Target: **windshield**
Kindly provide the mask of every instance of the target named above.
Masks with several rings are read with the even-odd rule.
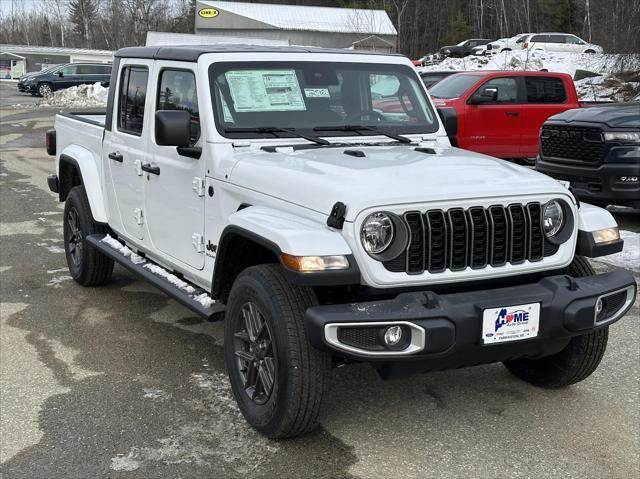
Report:
[[[209,71],[217,130],[224,136],[230,138],[295,137],[294,132],[311,134],[315,131],[323,131],[322,136],[354,136],[354,131],[345,126],[369,126],[375,129],[358,129],[357,135],[377,135],[376,129],[396,134],[411,133],[432,133],[438,130],[438,123],[415,70],[405,65],[351,63],[345,62],[230,62],[212,64]]]
[[[479,75],[468,75],[464,74],[462,75],[453,75],[443,79],[431,87],[429,91],[432,97],[447,99],[456,98],[460,97],[462,95],[483,76]]]

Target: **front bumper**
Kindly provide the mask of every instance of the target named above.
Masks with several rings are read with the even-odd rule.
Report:
[[[632,205],[637,204],[640,200],[640,156],[633,161],[616,163],[612,162],[605,162],[597,166],[577,166],[548,161],[540,158],[536,160],[536,170],[553,178],[570,182],[574,192],[579,199],[588,203],[597,204]],[[632,160],[630,155],[637,154],[633,149],[638,147],[617,147],[621,155],[625,154]],[[636,181],[628,181],[628,180],[636,177]],[[626,177],[627,181],[621,180]]]
[[[565,347],[571,337],[587,333],[615,322],[627,312],[635,300],[636,284],[633,275],[624,269],[588,277],[551,276],[532,284],[498,289],[441,295],[430,292],[402,293],[393,299],[361,303],[315,306],[308,309],[305,316],[307,334],[313,346],[339,357],[396,363],[400,362],[402,369],[409,371],[410,362],[417,362],[416,367],[424,371],[445,369],[506,360],[521,357],[540,357],[556,353]],[[484,309],[521,305],[540,302],[539,332],[536,338],[495,344],[484,344],[482,337],[482,318]],[[350,334],[350,338],[367,337],[366,328],[385,327],[398,323],[410,329],[412,338],[405,351],[374,351],[339,342],[340,334],[335,333],[342,327],[346,331],[353,328],[360,328],[361,336]],[[611,303],[611,311],[597,318],[595,310],[598,299],[612,293],[621,295],[609,297],[619,300],[604,302]]]

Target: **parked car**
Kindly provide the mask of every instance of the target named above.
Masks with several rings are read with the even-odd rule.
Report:
[[[429,88],[435,84],[439,81],[449,76],[460,72],[461,71],[449,70],[444,71],[421,71],[419,74],[421,79],[425,86],[425,87]]]
[[[224,351],[231,388],[240,412],[257,431],[270,437],[297,436],[315,428],[330,367],[353,361],[372,363],[383,378],[502,361],[514,375],[539,387],[558,388],[584,380],[596,369],[604,353],[610,325],[622,318],[636,299],[634,275],[622,269],[596,275],[586,258],[622,249],[615,221],[607,210],[579,205],[562,184],[534,170],[452,147],[447,135],[455,132],[455,117],[444,109],[441,121],[411,61],[401,56],[294,47],[211,45],[127,48],[117,51],[106,115],[60,113],[47,137],[47,153],[55,155],[55,173],[48,178],[49,187],[65,203],[62,229],[70,276],[85,287],[108,283],[115,261],[206,319],[224,319]],[[382,83],[390,91],[393,83],[406,108],[405,117],[374,112],[371,88]]]
[[[59,68],[61,65],[54,65],[47,68],[37,72],[31,72],[27,73],[18,79],[17,86],[18,91],[23,92],[27,92],[27,89],[25,85],[26,81],[32,77],[53,71]]]
[[[540,155],[536,162],[536,169],[557,179],[570,182],[573,191],[579,199],[595,205],[620,205],[640,208],[640,102],[631,104],[617,104],[567,111],[550,117],[543,125],[540,135]]]
[[[533,51],[539,50],[553,52],[588,53],[603,53],[603,49],[600,45],[591,44],[581,39],[575,35],[563,33],[541,33],[537,34],[531,34],[522,41],[522,49]]]
[[[486,53],[487,49],[487,45],[482,45],[472,48],[471,54],[475,56],[484,56]]]
[[[461,42],[456,45],[442,47],[439,52],[443,58],[449,57],[453,57],[460,58],[468,56],[472,54],[472,48],[489,43],[492,40],[488,39],[470,39]]]
[[[98,82],[108,85],[111,77],[111,71],[112,67],[110,64],[96,63],[73,63],[56,67],[39,73],[29,77],[24,81],[24,86],[25,90],[33,95],[46,96],[50,95],[54,91],[84,84],[92,84]]]
[[[532,33],[522,33],[509,38],[504,38],[493,41],[487,44],[486,49],[486,54],[492,54],[501,52],[505,51],[518,50],[522,50],[522,45],[526,39]]]
[[[462,148],[502,158],[535,158],[538,153],[538,137],[541,126],[550,116],[566,110],[580,107],[574,84],[570,76],[566,74],[547,72],[515,71],[496,71],[486,72],[474,71],[451,75],[431,87],[429,92],[437,107],[453,107],[458,115],[458,145]]]

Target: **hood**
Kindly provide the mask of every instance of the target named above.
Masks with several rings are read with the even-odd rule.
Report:
[[[352,221],[359,212],[367,208],[458,199],[482,198],[532,194],[562,193],[566,191],[558,182],[531,169],[479,154],[451,147],[434,147],[435,154],[416,152],[414,146],[355,146],[349,147],[312,148],[295,151],[291,148],[282,148],[273,153],[253,150],[236,156],[237,161],[228,180],[233,184],[293,203],[327,215],[337,201],[347,204],[347,221]],[[360,157],[344,154],[349,150],[358,150],[366,156]]]
[[[556,123],[562,123],[569,124],[575,122],[588,122],[604,124],[611,128],[640,128],[640,105],[637,103],[623,105],[614,103],[604,106],[574,109],[563,112],[550,117],[548,121]]]

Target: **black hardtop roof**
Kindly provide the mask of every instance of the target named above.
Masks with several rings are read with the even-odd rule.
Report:
[[[351,50],[331,48],[293,46],[271,46],[236,44],[214,44],[210,45],[159,46],[141,47],[130,47],[119,49],[114,56],[121,58],[140,58],[162,60],[169,60],[193,62],[197,61],[200,55],[211,53],[273,53],[323,53],[346,54],[389,55],[402,56],[398,54],[389,54],[359,50]]]

